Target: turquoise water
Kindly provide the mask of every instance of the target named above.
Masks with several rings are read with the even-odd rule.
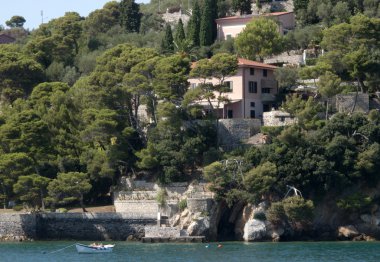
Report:
[[[222,247],[218,248],[216,243],[211,243],[209,248],[204,247],[207,244],[146,244],[126,242],[115,242],[116,245],[112,253],[94,254],[77,254],[74,246],[70,247],[59,252],[48,254],[51,252],[65,247],[74,244],[74,242],[68,242],[50,241],[52,242],[8,243],[0,243],[0,262],[37,261],[63,261],[67,262],[74,261],[108,261],[112,262],[117,261],[163,261],[167,262],[176,261],[258,261],[262,262],[271,261],[340,261],[380,261],[380,242],[302,242],[280,243],[256,243],[226,242],[222,243]]]

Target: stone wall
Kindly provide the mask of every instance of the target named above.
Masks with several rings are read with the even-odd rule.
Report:
[[[152,237],[171,238],[176,238],[180,237],[180,229],[175,227],[164,227],[152,226],[148,226],[146,227],[145,228],[145,237]]]
[[[157,224],[155,219],[148,219],[130,214],[122,213],[69,213],[65,214],[49,213],[38,215],[37,232],[38,239],[65,239],[88,240],[118,240],[122,241],[131,236],[135,238],[140,238],[144,236],[144,226]]]
[[[0,240],[16,240],[34,239],[36,236],[36,218],[34,215],[26,214],[0,214]]]
[[[65,240],[69,239],[82,240],[118,240],[122,241],[131,236],[138,239],[144,236],[144,227],[150,225],[156,225],[157,219],[152,219],[140,217],[133,214],[113,213],[46,213],[44,214],[0,214],[0,239],[5,240],[21,240],[28,239],[49,240],[53,239],[58,240]]]
[[[199,212],[208,212],[210,211],[213,204],[213,199],[209,198],[205,199],[195,198],[191,198],[187,199],[187,208],[188,208],[190,212],[194,213]]]
[[[162,19],[167,23],[174,25],[176,25],[178,22],[180,18],[185,26],[188,22],[190,18],[191,17],[187,14],[182,12],[182,10],[179,10],[179,12],[175,12],[171,13],[168,11],[162,15]]]
[[[261,120],[257,119],[219,119],[219,138],[221,146],[228,147],[232,147],[236,146],[240,144],[242,140],[245,140],[256,134],[260,131],[261,124]]]
[[[115,208],[116,212],[120,212],[124,213],[133,214],[142,218],[153,219],[157,218],[158,206],[158,204],[156,200],[115,200],[114,203]]]
[[[292,125],[296,123],[297,122],[296,118],[292,117],[289,113],[281,111],[272,111],[270,112],[264,112],[263,114],[263,118],[264,126],[281,126]]]
[[[354,112],[361,112],[368,113],[369,109],[369,95],[364,93],[358,93],[360,94],[353,93],[349,93],[351,94],[342,94],[336,95],[335,99],[336,105],[337,110],[342,113],[350,113],[354,107]],[[356,105],[355,103],[356,100]]]

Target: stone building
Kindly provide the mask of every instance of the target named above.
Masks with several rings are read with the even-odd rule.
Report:
[[[340,94],[336,95],[335,100],[336,110],[337,108],[338,112],[344,113],[359,112],[368,113],[369,111],[369,95],[364,93],[351,93],[349,94]]]
[[[0,44],[8,44],[12,43],[16,41],[16,39],[8,35],[4,34],[0,34]]]
[[[264,112],[263,117],[263,122],[264,126],[281,126],[292,125],[297,123],[297,119],[289,114],[289,113],[283,111],[275,110],[276,111]]]

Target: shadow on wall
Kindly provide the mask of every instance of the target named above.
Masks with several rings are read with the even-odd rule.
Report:
[[[99,241],[107,240],[124,241],[131,238],[135,239],[139,239],[144,236],[144,227],[150,225],[155,225],[158,221],[155,219],[150,219],[128,216],[128,214],[118,213],[70,213],[66,214],[56,213],[37,214],[36,238],[40,240],[60,240],[69,239]]]

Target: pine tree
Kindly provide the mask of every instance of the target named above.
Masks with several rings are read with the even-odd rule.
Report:
[[[174,40],[175,38],[175,43],[178,45],[180,45],[186,38],[184,30],[184,28],[183,24],[182,19],[179,19],[176,29],[175,35]]]
[[[199,39],[200,35],[199,33],[200,31],[201,15],[200,7],[199,6],[198,1],[195,1],[193,5],[192,15],[189,21],[188,25],[187,38],[191,41],[194,46],[199,46],[200,42]]]
[[[217,19],[217,5],[216,0],[206,0],[204,3],[203,11],[201,20],[200,31],[200,45],[203,46],[207,46],[211,45],[216,37],[216,24],[215,19]]]
[[[171,28],[170,24],[167,24],[166,26],[165,35],[162,41],[161,45],[161,49],[163,53],[170,53],[174,51],[173,37]]]
[[[136,4],[134,0],[122,0],[120,3],[120,24],[125,28],[127,32],[139,32],[140,24],[141,20],[140,5]]]
[[[250,14],[252,13],[251,8],[251,0],[233,0],[232,3],[232,8],[234,12],[240,11],[241,14]]]

